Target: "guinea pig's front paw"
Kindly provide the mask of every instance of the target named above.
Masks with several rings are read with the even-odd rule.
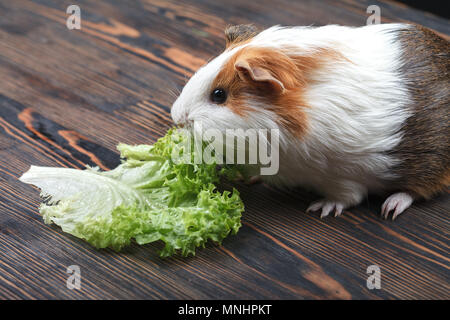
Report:
[[[347,207],[344,203],[341,202],[324,199],[314,202],[308,207],[306,211],[307,213],[311,211],[319,211],[321,208],[321,213],[320,217],[323,218],[327,216],[332,212],[334,211],[334,216],[337,217],[341,215],[343,210]]]

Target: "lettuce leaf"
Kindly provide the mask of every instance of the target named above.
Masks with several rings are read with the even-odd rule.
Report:
[[[139,145],[135,146],[119,144],[118,149],[123,159],[122,164],[110,171],[101,171],[97,168],[88,168],[84,170],[33,166],[19,179],[23,182],[39,187],[44,200],[39,209],[46,224],[55,223],[64,231],[87,241],[98,248],[110,247],[116,250],[120,250],[134,239],[140,245],[160,240],[166,243],[160,256],[170,256],[180,249],[182,255],[195,254],[195,247],[203,247],[209,239],[219,243],[230,233],[235,234],[241,226],[240,220],[244,207],[237,190],[220,192],[216,187],[221,175],[233,176],[233,169],[225,167],[218,171],[216,164],[194,164],[194,148],[186,150],[186,139],[191,139],[180,130],[172,129],[153,145]],[[178,163],[171,158],[174,153],[188,156],[192,163]]]

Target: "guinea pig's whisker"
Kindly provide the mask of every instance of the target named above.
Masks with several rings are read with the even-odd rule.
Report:
[[[178,97],[180,93],[178,91],[178,94],[175,90],[177,89],[175,87],[174,89],[168,88],[168,92],[170,95],[171,96],[174,98],[177,98]]]

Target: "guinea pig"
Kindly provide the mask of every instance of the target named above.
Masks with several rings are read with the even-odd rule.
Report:
[[[280,129],[279,174],[260,177],[266,182],[289,187],[300,186],[312,189],[323,196],[323,200],[312,203],[306,211],[321,211],[321,218],[333,213],[337,217],[347,208],[357,205],[371,192],[389,195],[382,206],[381,214],[386,219],[391,211],[393,220],[419,198],[429,198],[439,192],[446,191],[450,183],[450,67],[449,42],[423,27],[406,24],[380,24],[360,27],[350,27],[331,25],[320,27],[272,27],[261,32],[249,25],[233,26],[226,29],[226,47],[224,52],[199,69],[186,84],[170,111],[173,119],[177,125],[187,125],[199,120],[205,128],[255,128]]]

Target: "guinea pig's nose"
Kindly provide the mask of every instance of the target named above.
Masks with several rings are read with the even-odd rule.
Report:
[[[176,113],[172,112],[172,118],[175,124],[180,127],[184,127],[189,121],[188,118],[188,114],[187,112],[183,112],[179,113],[179,112]]]

